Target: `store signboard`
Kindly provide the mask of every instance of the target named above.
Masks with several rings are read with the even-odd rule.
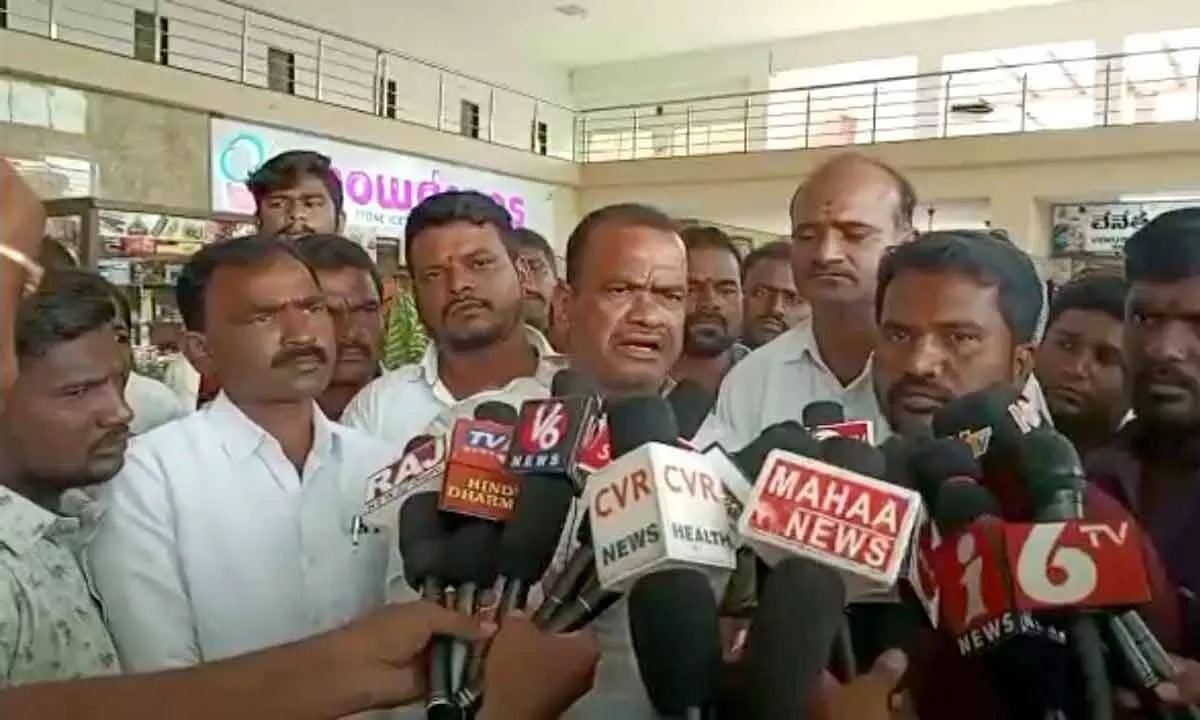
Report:
[[[1051,250],[1053,256],[1090,255],[1115,256],[1122,254],[1125,241],[1140,228],[1162,213],[1179,208],[1200,205],[1200,200],[1192,202],[1184,201],[1156,202],[1122,202],[1098,204],[1067,204],[1051,206],[1052,227],[1051,232]]]
[[[274,155],[289,150],[312,150],[329,156],[345,187],[347,223],[351,228],[369,228],[377,237],[400,237],[411,208],[429,195],[448,189],[474,189],[490,195],[511,213],[515,225],[529,227],[551,238],[555,238],[553,201],[556,189],[552,186],[419,157],[337,142],[326,138],[223,119],[211,119],[210,157],[213,212],[254,213],[254,203],[244,184],[248,174]]]

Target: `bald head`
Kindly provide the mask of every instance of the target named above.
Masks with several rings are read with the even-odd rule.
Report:
[[[917,199],[915,190],[909,180],[896,169],[881,161],[857,152],[846,152],[835,156],[818,167],[796,189],[791,202],[790,211],[794,224],[797,206],[812,187],[825,182],[841,187],[839,194],[845,194],[857,186],[866,185],[876,190],[878,196],[876,202],[886,203],[893,208],[895,227],[899,229],[909,229],[913,227]]]
[[[792,262],[797,288],[816,310],[821,306],[854,304],[869,307],[873,301],[877,268],[886,248],[909,239],[913,235],[912,217],[916,200],[911,184],[895,170],[880,162],[857,153],[846,153],[835,157],[816,170],[797,190],[790,207],[793,243]]]

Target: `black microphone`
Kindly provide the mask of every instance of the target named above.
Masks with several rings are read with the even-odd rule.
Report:
[[[886,459],[879,450],[857,439],[836,435],[832,435],[820,441],[820,459],[827,463],[871,478],[882,479],[886,474]],[[840,671],[839,675],[842,680],[848,680],[857,676],[858,666],[849,618],[843,620],[834,649],[834,662]],[[806,412],[816,404],[811,404],[805,410]]]
[[[548,593],[548,597],[571,597],[571,601],[556,608],[540,627],[556,632],[577,630],[586,625],[619,599],[620,595],[606,590],[600,584],[594,561],[594,548],[590,542],[586,546],[581,545],[567,562],[567,568]],[[678,443],[678,432],[673,411],[662,397],[655,395],[639,395],[610,400],[606,407],[613,458],[617,458],[647,443],[655,442],[670,445]],[[583,570],[573,579],[567,571]]]
[[[524,610],[530,588],[540,580],[550,566],[574,499],[572,485],[565,475],[550,476],[528,475],[523,477],[513,514],[504,526],[499,542],[499,599],[492,617],[500,624],[516,610]],[[466,673],[469,683],[458,695],[459,705],[471,708],[481,697],[484,655],[479,652],[472,654]]]
[[[811,430],[820,426],[837,424],[845,421],[845,413],[841,404],[831,401],[817,401],[808,403],[802,410],[802,424]]]
[[[812,720],[811,699],[818,690],[821,677],[829,661],[834,640],[843,621],[846,591],[843,581],[832,569],[793,555],[777,563],[767,580],[746,639],[744,654],[744,667],[747,684],[745,720]]]
[[[694,570],[677,568],[653,573],[636,582],[628,596],[630,632],[640,675],[652,704],[661,717],[682,720],[708,720],[712,715],[719,688],[722,664],[716,601],[705,575]]]
[[[1131,609],[1109,614],[1082,611],[1071,613],[1071,640],[1084,676],[1087,704],[1092,718],[1111,718],[1112,690],[1105,662],[1103,636],[1107,636],[1124,669],[1145,701],[1157,703],[1152,692],[1153,686],[1173,677],[1173,666],[1169,656],[1153,636],[1136,610]],[[1037,428],[1024,437],[1022,448],[1022,464],[1037,522],[1052,522],[1084,519],[1084,472],[1078,452],[1068,438],[1051,428]]]
[[[684,379],[679,381],[666,397],[676,417],[680,437],[689,438],[693,437],[706,419],[715,402],[715,396],[703,386],[691,379]]]
[[[920,444],[914,449],[911,466],[916,485],[932,515],[933,521],[942,535],[953,536],[974,523],[981,523],[990,530],[984,534],[987,547],[981,551],[991,553],[993,557],[1003,557],[1002,517],[999,503],[989,490],[981,484],[983,472],[972,448],[962,440],[955,438],[937,438]],[[995,683],[999,696],[1004,701],[1008,717],[1019,720],[1060,716],[1064,710],[1071,707],[1063,696],[1065,689],[1071,686],[1070,675],[1063,653],[1053,651],[1044,637],[1018,634],[980,652],[978,659],[983,670]],[[1004,572],[1005,596],[1012,597],[1012,578]],[[1014,624],[1025,631],[1025,623],[1017,620]],[[968,658],[958,658],[956,662],[970,662]]]
[[[449,547],[451,535],[447,519],[438,509],[439,497],[437,492],[422,492],[406,498],[399,511],[397,527],[399,550],[404,563],[405,579],[425,600],[440,605],[445,605],[447,601],[445,591],[449,573]],[[426,707],[428,717],[453,718],[461,716],[452,700],[451,643],[447,638],[437,637],[431,644],[427,680],[429,691]]]

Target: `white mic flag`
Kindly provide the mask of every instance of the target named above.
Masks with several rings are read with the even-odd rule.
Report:
[[[658,443],[648,443],[614,460],[589,478],[585,491],[595,552],[597,576],[605,590],[626,591],[639,577],[672,567],[690,567],[722,580],[735,568],[735,542],[726,512],[724,490],[706,459],[694,452]]]

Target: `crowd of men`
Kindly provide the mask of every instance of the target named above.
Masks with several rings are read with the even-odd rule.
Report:
[[[717,228],[684,228],[652,206],[620,203],[590,212],[566,238],[562,277],[549,241],[513,226],[507,211],[479,192],[453,191],[429,197],[411,211],[403,236],[411,303],[429,342],[417,361],[382,371],[384,309],[380,273],[363,248],[342,237],[343,193],[326,157],[294,151],[269,160],[248,183],[258,205],[259,234],[205,246],[184,265],[176,287],[186,361],[220,390],[199,409],[163,397],[164,389],[131,374],[129,308],[120,291],[90,271],[64,267],[41,248],[41,211],[10,168],[0,165],[0,241],[14,252],[0,256],[0,363],[6,387],[0,419],[0,678],[0,715],[16,717],[138,717],[170,706],[172,717],[333,717],[405,704],[422,694],[420,657],[432,634],[480,638],[495,629],[419,601],[407,581],[394,530],[364,529],[359,518],[367,478],[420,434],[444,432],[453,417],[491,398],[513,404],[548,395],[553,374],[568,364],[592,381],[602,396],[664,393],[685,380],[707,390],[713,407],[693,441],[737,448],[815,400],[837,401],[850,417],[874,421],[878,440],[918,432],[951,399],[995,385],[1011,386],[1031,412],[1055,424],[1086,456],[1092,482],[1087,508],[1098,517],[1134,517],[1147,529],[1155,597],[1144,613],[1163,645],[1178,656],[1178,677],[1158,689],[1167,702],[1200,702],[1200,616],[1192,594],[1200,590],[1197,445],[1200,434],[1200,208],[1167,212],[1127,242],[1125,275],[1086,274],[1060,287],[1049,303],[1033,263],[1016,245],[987,231],[915,231],[916,192],[900,172],[863,154],[839,154],[802,181],[788,205],[793,234],[745,256]],[[491,643],[483,718],[655,718],[633,664],[624,607],[618,602],[585,633],[548,635],[519,620],[506,623]],[[942,644],[896,647],[885,641],[859,650],[866,674],[844,685],[824,683],[813,698],[815,718],[868,720],[908,712],[925,720],[1006,717],[1006,704],[985,673]],[[736,667],[741,624],[730,621],[726,660]],[[1002,488],[992,488],[1015,517],[1023,510]],[[121,673],[116,679],[53,683]]]

